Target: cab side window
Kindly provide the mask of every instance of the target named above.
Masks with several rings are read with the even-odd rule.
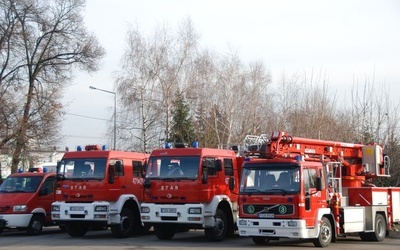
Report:
[[[110,165],[114,165],[115,169],[115,176],[124,176],[124,165],[123,160],[117,159],[110,161]]]
[[[216,167],[215,158],[204,158],[203,161],[203,169],[206,169],[209,176],[215,176],[217,174]]]
[[[315,169],[303,169],[303,176],[304,190],[306,191],[311,188],[315,188],[316,187],[315,185],[316,181],[317,173]]]
[[[134,161],[132,162],[133,170],[133,176],[136,177],[142,177],[144,174],[144,167],[141,161]]]
[[[56,178],[53,176],[51,176],[46,179],[40,189],[39,195],[42,196],[46,196],[53,193],[54,191],[54,186]]]
[[[231,159],[224,159],[223,162],[224,162],[225,174],[227,176],[232,176],[234,175],[233,168],[233,160]]]

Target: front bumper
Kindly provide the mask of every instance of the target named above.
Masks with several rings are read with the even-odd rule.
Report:
[[[32,217],[32,214],[4,214],[0,215],[0,228],[24,228],[29,226],[30,221]]]
[[[306,228],[306,222],[303,220],[290,220],[270,219],[266,220],[256,219],[238,219],[238,230],[240,236],[261,236],[275,238],[292,238],[301,239],[316,238],[316,230],[313,228]]]

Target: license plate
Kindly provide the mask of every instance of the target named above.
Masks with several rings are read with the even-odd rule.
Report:
[[[274,218],[275,217],[274,214],[268,213],[261,213],[263,214],[259,214],[259,218]]]
[[[70,211],[84,211],[84,207],[82,206],[72,206],[74,207],[70,207]]]
[[[161,213],[176,213],[176,208],[161,208]]]

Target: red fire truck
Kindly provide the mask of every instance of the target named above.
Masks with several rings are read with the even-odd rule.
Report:
[[[142,221],[154,227],[155,235],[161,240],[169,240],[178,232],[182,232],[192,229],[204,229],[206,237],[212,241],[219,241],[224,239],[226,235],[233,234],[238,216],[238,187],[241,164],[244,158],[238,158],[233,150],[191,147],[181,147],[175,144],[175,148],[155,149],[151,154],[147,168],[144,185],[146,194],[145,201],[141,206]]]
[[[37,235],[41,233],[44,226],[56,225],[51,219],[50,213],[51,211],[51,205],[54,200],[54,194],[55,172],[48,172],[47,169],[33,168],[26,172],[22,172],[11,174],[7,177],[0,187],[0,233],[5,229],[11,229],[26,230],[31,235]]]
[[[144,153],[107,150],[102,150],[99,145],[87,145],[84,151],[81,150],[65,153],[57,168],[57,179],[55,195],[56,200],[52,205],[52,218],[53,220],[64,224],[68,234],[73,237],[79,237],[84,236],[89,229],[94,228],[98,229],[110,227],[113,235],[120,238],[129,236],[135,233],[139,233],[144,227],[140,220],[140,203],[143,199],[143,182],[144,168],[147,162],[149,155]]]
[[[400,188],[374,187],[369,181],[375,177],[389,177],[389,158],[383,154],[383,148],[378,145],[366,145],[292,137],[288,133],[276,131],[269,137],[256,138],[257,143],[248,147],[248,157],[243,166],[240,186],[239,213],[238,229],[241,236],[251,236],[255,244],[265,244],[270,240],[283,238],[309,239],[318,247],[325,247],[336,241],[337,237],[358,233],[362,240],[371,241],[382,241],[395,222],[400,222]]]

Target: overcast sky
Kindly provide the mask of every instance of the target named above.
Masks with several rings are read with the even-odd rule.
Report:
[[[393,101],[398,102],[400,87],[400,0],[337,0],[331,1],[313,0],[161,0],[88,0],[85,13],[85,24],[90,32],[94,32],[107,53],[101,64],[100,71],[92,74],[77,73],[73,85],[66,90],[63,101],[67,108],[67,113],[63,122],[62,133],[67,139],[58,145],[62,151],[66,146],[73,150],[77,145],[96,144],[107,144],[112,148],[112,133],[107,134],[107,125],[113,114],[114,95],[88,88],[92,86],[113,92],[114,72],[120,70],[120,61],[125,45],[125,35],[129,25],[137,25],[144,34],[151,34],[158,25],[166,24],[175,29],[185,18],[190,18],[201,37],[200,45],[222,54],[228,52],[230,47],[236,50],[244,62],[262,61],[272,74],[273,83],[277,82],[282,74],[307,73],[323,71],[333,92],[337,90],[340,95],[348,95],[355,81],[363,83],[367,80],[375,83],[377,89],[384,85],[392,94]]]

